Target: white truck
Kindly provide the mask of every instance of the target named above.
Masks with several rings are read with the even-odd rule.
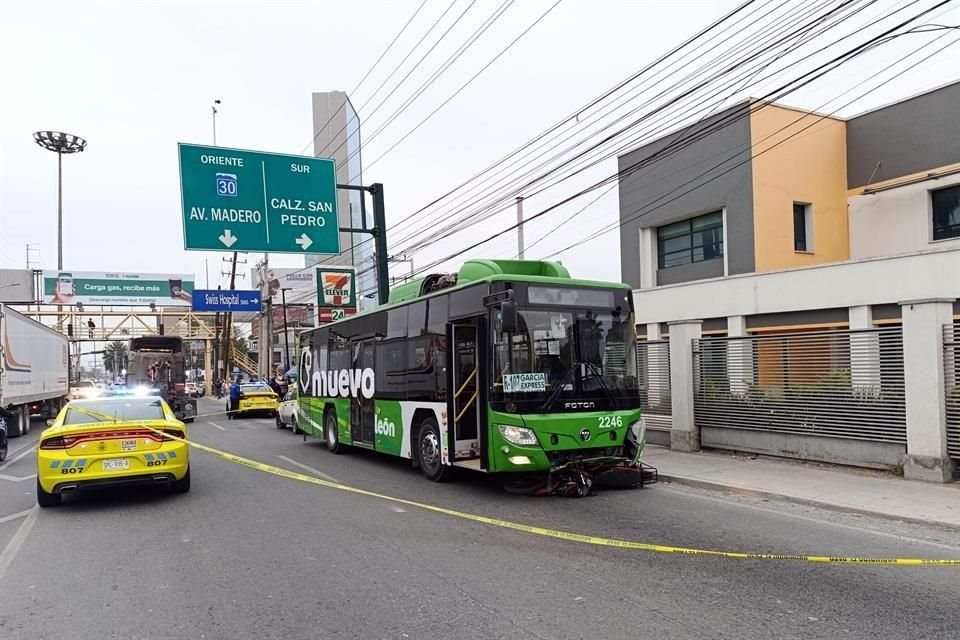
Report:
[[[23,315],[7,305],[0,304],[0,411],[0,418],[6,422],[7,436],[16,437],[29,432],[31,414],[39,414],[45,418],[54,417],[66,401],[69,391],[69,351],[67,337],[48,327]]]

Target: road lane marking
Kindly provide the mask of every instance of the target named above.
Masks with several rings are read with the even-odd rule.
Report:
[[[329,482],[334,483],[339,483],[339,481],[331,476],[309,466],[282,455],[278,455],[277,457],[291,464],[308,471]]]
[[[798,519],[823,526],[846,529],[862,534],[868,534],[893,539],[897,541],[938,547],[953,552],[960,550],[960,545],[944,543],[865,527],[861,525],[854,525],[822,519],[801,514],[783,511],[758,505],[728,500],[719,497],[703,495],[678,488],[667,483],[660,486],[657,490],[680,494],[684,496],[717,503],[739,508],[744,508],[786,518]],[[844,513],[800,503],[790,503],[786,503],[836,513]],[[875,516],[865,516],[875,519],[880,519]]]
[[[33,508],[2,517],[0,517],[0,524],[1,524],[24,517],[30,514],[33,510]]]
[[[13,482],[19,482],[36,478],[37,474],[35,473],[30,475],[22,477],[13,476],[5,474],[0,474],[0,480],[3,480]]]
[[[713,557],[741,560],[770,560],[804,562],[819,564],[856,564],[880,566],[947,566],[960,567],[960,558],[898,558],[813,555],[710,550],[610,538],[577,533],[524,524],[456,510],[379,493],[299,473],[226,452],[192,441],[166,434],[168,438],[186,443],[192,447],[229,461],[263,472],[393,503],[412,507],[482,524],[544,537],[589,545],[670,554]],[[145,426],[160,435],[164,432]]]
[[[206,423],[222,431],[226,431],[226,429],[218,424],[214,423],[210,421],[206,421]]]
[[[35,443],[34,445],[29,446],[24,449],[18,451],[15,455],[0,466],[0,471],[2,471],[8,467],[24,457],[33,451],[36,447]]]
[[[34,506],[28,514],[15,533],[13,537],[0,555],[0,579],[2,579],[22,546],[26,540],[36,521],[39,509],[39,506]]]

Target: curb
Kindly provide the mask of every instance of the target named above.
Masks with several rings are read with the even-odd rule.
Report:
[[[811,498],[807,498],[717,482],[666,473],[658,470],[660,481],[710,490],[742,494],[810,506],[841,513],[849,513],[914,524],[947,528],[953,530],[960,530],[960,524],[955,523],[901,515],[870,509],[841,505]]]

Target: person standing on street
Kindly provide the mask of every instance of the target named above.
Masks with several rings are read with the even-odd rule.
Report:
[[[235,413],[239,407],[239,403],[241,392],[240,379],[238,376],[232,384],[230,388],[229,408],[228,419],[235,419]]]

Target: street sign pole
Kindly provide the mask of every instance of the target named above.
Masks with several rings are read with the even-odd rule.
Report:
[[[371,186],[374,212],[375,243],[377,280],[378,284],[378,296],[380,304],[387,304],[389,297],[389,281],[384,198],[383,185],[380,183],[376,183]]]
[[[373,201],[374,215],[374,228],[340,228],[339,232],[354,233],[365,233],[373,236],[375,243],[375,259],[377,278],[378,300],[380,304],[387,304],[389,297],[389,278],[387,250],[384,195],[382,183],[375,183],[368,186],[336,184],[337,189],[352,190],[370,193]],[[365,210],[361,200],[363,216],[365,223]]]

